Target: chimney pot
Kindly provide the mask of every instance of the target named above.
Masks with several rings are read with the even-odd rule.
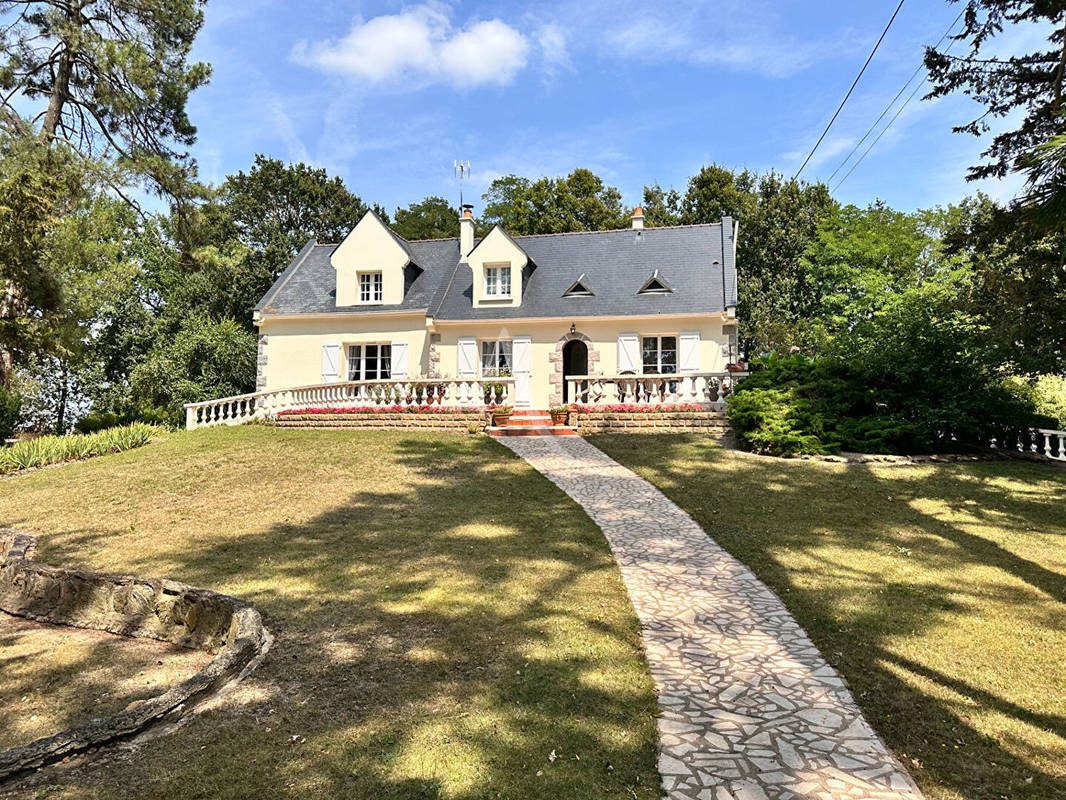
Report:
[[[632,217],[632,228],[638,230],[644,228],[644,216],[642,207],[637,206],[634,211]]]

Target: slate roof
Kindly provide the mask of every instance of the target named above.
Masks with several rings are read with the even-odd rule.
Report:
[[[736,230],[728,216],[720,223],[663,228],[511,237],[528,254],[533,268],[524,282],[522,303],[518,306],[472,308],[472,269],[459,261],[458,239],[402,242],[420,271],[400,304],[368,306],[337,306],[335,302],[335,274],[329,257],[337,246],[308,242],[255,308],[261,315],[342,312],[357,314],[401,310],[424,311],[434,318],[448,320],[714,313],[736,305],[736,270],[732,238]],[[656,270],[671,293],[638,294]],[[594,290],[593,296],[563,296],[581,275]]]

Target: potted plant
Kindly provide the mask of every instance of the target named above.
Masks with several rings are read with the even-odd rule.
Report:
[[[568,406],[562,405],[564,406],[554,406],[549,408],[549,413],[551,420],[553,426],[565,426],[567,423],[569,410]]]
[[[747,367],[744,362],[736,362],[734,363],[730,363],[726,365],[726,369],[728,372],[735,373],[745,371]]]
[[[509,406],[495,406],[491,408],[492,423],[496,427],[502,427],[507,425],[513,412],[513,407]]]

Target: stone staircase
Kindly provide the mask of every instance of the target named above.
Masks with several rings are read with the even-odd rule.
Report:
[[[498,427],[492,426],[486,428],[486,433],[495,437],[533,436],[577,436],[577,430],[571,426],[553,426],[548,411],[523,409],[514,411],[507,425]]]

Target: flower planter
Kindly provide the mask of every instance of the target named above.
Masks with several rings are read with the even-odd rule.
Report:
[[[493,411],[492,414],[492,422],[495,427],[506,427],[512,415],[510,411],[502,413]]]
[[[561,412],[550,412],[551,421],[553,426],[566,426],[568,419],[568,411],[563,411]]]

